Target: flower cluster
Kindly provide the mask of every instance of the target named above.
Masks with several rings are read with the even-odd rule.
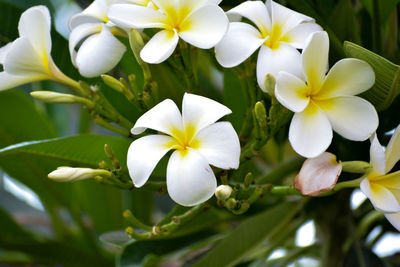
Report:
[[[147,63],[156,64],[166,61],[174,52],[180,42],[202,49],[214,48],[216,60],[224,67],[235,67],[247,60],[258,50],[256,73],[257,82],[261,90],[269,93],[269,98],[276,98],[285,107],[294,112],[289,131],[289,140],[296,153],[308,158],[317,157],[327,150],[333,138],[333,131],[350,140],[363,141],[372,136],[378,126],[378,115],[373,105],[357,95],[371,88],[375,81],[374,71],[365,61],[349,58],[338,61],[328,73],[329,35],[310,17],[300,14],[272,1],[247,1],[225,13],[219,5],[221,0],[95,0],[88,8],[71,18],[69,47],[72,63],[84,77],[96,77],[113,69],[124,55],[126,48],[120,38],[126,38],[134,31],[149,40],[140,49],[140,59]],[[239,167],[240,149],[239,139],[230,122],[216,122],[231,112],[227,107],[204,97],[186,93],[183,98],[182,113],[170,99],[164,100],[146,112],[138,119],[131,132],[135,135],[143,133],[147,128],[163,133],[139,138],[132,143],[128,153],[128,167],[130,176],[135,186],[140,187],[146,183],[160,159],[171,150],[175,150],[169,160],[166,176],[168,191],[173,200],[184,206],[196,205],[207,200],[215,193],[217,182],[210,165],[224,169],[235,169]],[[38,6],[27,10],[21,17],[19,26],[20,38],[0,49],[0,62],[5,68],[0,74],[0,89],[8,89],[27,82],[50,79],[76,87],[80,85],[62,74],[51,59],[50,16],[46,7]],[[388,166],[382,169],[383,160],[375,138],[373,142],[375,167],[362,184],[363,191],[370,197],[377,208],[389,212],[400,212],[400,203],[392,201],[390,208],[386,206],[390,191],[387,187],[398,189],[396,174],[390,179],[383,178],[399,157],[390,153],[386,159]],[[276,85],[273,90],[267,90],[266,77],[275,77]],[[116,87],[123,92],[125,85],[116,81]],[[147,29],[155,29],[148,38]],[[383,197],[377,197],[381,192]],[[336,167],[333,172],[338,173]]]

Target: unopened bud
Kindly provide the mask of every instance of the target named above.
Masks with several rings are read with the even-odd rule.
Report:
[[[229,185],[219,185],[216,190],[215,195],[217,198],[218,199],[223,201],[227,199],[231,196],[233,190],[232,189]]]
[[[129,33],[129,40],[132,51],[135,57],[138,62],[142,62],[142,60],[140,56],[140,52],[144,46],[144,42],[142,37],[139,31],[135,29],[131,29]]]
[[[246,189],[248,189],[252,183],[253,181],[253,175],[251,172],[249,173],[245,176],[244,183],[245,190]]]
[[[267,116],[265,107],[263,103],[261,102],[257,102],[255,105],[254,112],[255,110],[255,115],[259,125],[261,128],[265,128],[267,125]]]
[[[342,162],[342,167],[344,172],[352,173],[356,173],[363,174],[368,172],[372,167],[368,162],[360,161],[349,161],[347,162]]]
[[[48,178],[58,182],[71,182],[78,181],[95,178],[96,177],[111,177],[111,173],[105,170],[99,169],[81,168],[63,167],[59,167],[58,169],[48,174]]]
[[[47,103],[64,104],[73,104],[78,103],[83,104],[89,107],[94,107],[94,103],[89,100],[85,98],[76,96],[75,95],[59,93],[50,91],[35,91],[30,93],[32,97]]]
[[[236,199],[232,198],[229,198],[225,203],[226,208],[229,210],[235,210],[237,208],[237,204],[238,204]]]
[[[124,86],[120,81],[113,77],[109,75],[103,74],[101,77],[104,83],[115,90],[121,93],[123,93],[124,89]]]
[[[269,74],[268,73],[265,77],[264,81],[264,85],[265,91],[266,92],[272,97],[276,96],[275,95],[275,89],[276,81],[273,75]]]

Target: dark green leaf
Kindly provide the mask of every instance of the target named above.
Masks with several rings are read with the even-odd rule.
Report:
[[[218,266],[233,266],[241,261],[249,252],[260,244],[269,237],[282,229],[296,214],[300,206],[299,203],[293,203],[287,202],[252,217],[244,221],[228,236],[224,239],[199,261],[193,265],[193,267]]]

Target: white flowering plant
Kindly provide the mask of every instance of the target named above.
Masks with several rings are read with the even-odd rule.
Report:
[[[399,1],[301,0],[264,1],[204,0],[44,0],[20,1],[0,0],[0,264],[52,266],[313,266],[397,266],[400,259],[397,249],[384,238],[388,233],[399,236],[400,224],[400,66],[395,63],[400,61]],[[391,254],[381,255],[377,247],[380,243],[393,247]],[[305,234],[312,240],[305,245],[304,228],[311,223],[316,229]],[[354,196],[365,196],[356,206]]]

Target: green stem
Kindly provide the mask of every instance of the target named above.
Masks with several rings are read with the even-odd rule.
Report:
[[[305,159],[297,157],[288,160],[279,165],[278,167],[271,171],[263,177],[257,180],[257,184],[274,183],[276,183],[283,179],[286,176],[300,169]]]
[[[94,118],[94,122],[99,125],[114,132],[127,137],[131,136],[131,133],[128,131],[120,128],[114,125],[113,125],[101,117],[99,116],[97,116]]]
[[[381,54],[382,50],[382,38],[381,19],[380,0],[374,0],[372,1],[373,7],[372,11],[373,13],[372,19],[373,23],[372,25],[373,33],[373,48],[376,53]]]

